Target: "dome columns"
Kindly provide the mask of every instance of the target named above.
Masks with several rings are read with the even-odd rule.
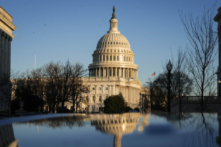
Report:
[[[131,78],[137,78],[137,71],[138,73],[137,69],[129,68],[113,67],[100,67],[98,68],[93,68],[89,69],[89,76],[102,77],[116,77]]]

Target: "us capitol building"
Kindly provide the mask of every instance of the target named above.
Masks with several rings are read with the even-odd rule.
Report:
[[[99,112],[99,108],[104,107],[104,101],[108,96],[115,95],[122,93],[125,100],[131,108],[139,107],[139,95],[142,85],[138,78],[138,66],[134,62],[134,56],[133,52],[130,47],[129,41],[118,31],[118,21],[115,16],[115,8],[113,8],[113,12],[112,17],[110,21],[110,27],[109,31],[105,35],[101,37],[97,44],[96,50],[92,53],[93,59],[93,63],[89,64],[88,69],[89,67],[89,77],[84,77],[83,80],[84,84],[88,86],[90,93],[86,93],[82,95],[86,99],[86,103],[81,103],[80,109],[82,110],[86,109],[90,112]],[[66,106],[69,108],[71,104]]]

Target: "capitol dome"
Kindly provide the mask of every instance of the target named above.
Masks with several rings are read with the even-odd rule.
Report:
[[[137,78],[137,73],[138,67],[134,62],[134,56],[133,52],[130,47],[130,44],[126,37],[122,35],[118,29],[118,21],[115,16],[115,8],[113,8],[113,12],[112,17],[110,21],[110,28],[108,32],[99,39],[96,49],[92,55],[93,57],[93,63],[89,65],[89,76],[102,77],[107,77],[111,76],[113,77],[132,78]]]
[[[119,47],[126,48],[130,49],[130,45],[128,39],[127,41],[126,37],[119,33],[115,33],[109,32],[111,33],[108,33],[101,37],[99,41],[98,42],[97,46],[97,50],[107,47]]]

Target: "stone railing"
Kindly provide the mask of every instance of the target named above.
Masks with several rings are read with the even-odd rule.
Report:
[[[129,82],[133,80],[135,80],[130,78],[115,77],[83,77],[82,80],[85,81],[116,81]]]
[[[194,111],[201,110],[202,102],[202,97],[200,96],[181,96],[183,97],[178,98],[180,97],[171,100],[170,107],[171,105],[171,112],[179,112],[179,106],[180,108],[179,103],[181,99],[181,105],[183,112],[185,107],[186,107],[185,111],[191,112]],[[220,107],[221,103],[221,97],[215,96],[203,96],[203,106],[208,109],[211,109],[211,111],[214,107],[214,110],[219,107]]]

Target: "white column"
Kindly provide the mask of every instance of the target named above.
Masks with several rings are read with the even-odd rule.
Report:
[[[126,68],[126,73],[125,77],[128,78],[128,68]]]
[[[8,35],[6,35],[5,38],[5,50],[4,48],[5,52],[5,56],[4,61],[5,63],[4,70],[7,77],[7,79],[9,75],[8,74],[8,65],[9,67],[8,58]]]
[[[5,72],[4,69],[5,64],[4,61],[5,56],[5,52],[4,48],[6,47],[4,46],[5,40],[5,36],[4,32],[2,32],[1,37],[1,57],[3,58],[0,59],[1,61],[1,67],[0,65],[1,70],[2,78]]]
[[[108,85],[108,96],[110,96],[110,85]]]
[[[94,85],[95,89],[95,96],[97,93],[97,85]]]
[[[103,90],[104,86],[102,84],[101,87],[101,103],[103,103],[103,98],[104,100],[103,96],[104,98],[103,94]]]
[[[101,75],[101,69],[100,67],[98,73],[99,71],[99,78]]]
[[[137,70],[135,70],[135,78],[137,78]]]
[[[121,77],[121,68],[119,68],[119,77]]]
[[[107,77],[109,77],[109,68],[107,66]]]
[[[125,68],[123,68],[123,79],[125,76]]]

